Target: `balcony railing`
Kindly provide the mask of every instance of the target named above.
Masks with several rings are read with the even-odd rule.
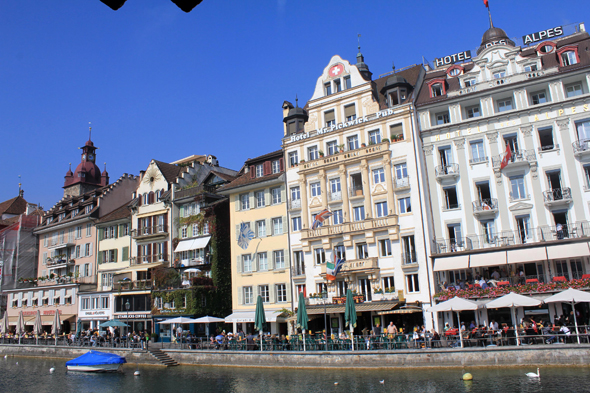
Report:
[[[476,157],[472,158],[469,160],[469,164],[472,165],[481,163],[488,162],[489,158],[490,157],[484,156],[486,157]]]
[[[403,252],[401,256],[403,265],[415,264],[418,262],[416,253],[415,251],[412,251],[408,252]]]
[[[546,206],[552,206],[558,204],[564,203],[566,204],[572,202],[571,188],[568,187],[564,188],[559,188],[546,191],[543,192],[544,201]]]
[[[348,260],[343,263],[339,273],[345,274],[348,272],[364,271],[370,269],[374,269],[379,267],[378,258],[376,257],[369,257],[367,258],[351,260]],[[326,273],[326,263],[321,266],[321,273],[324,274]]]
[[[154,254],[150,255],[145,255],[134,257],[131,258],[131,265],[135,265],[151,263],[158,262],[165,262],[169,260],[168,258],[168,254]]]
[[[474,214],[476,215],[495,214],[498,210],[498,199],[494,198],[490,198],[488,199],[478,200],[472,202]]]
[[[181,259],[177,262],[175,262],[174,267],[180,267],[201,266],[205,266],[210,264],[209,259],[204,257],[198,257],[200,258],[182,259]]]
[[[575,141],[572,143],[574,154],[577,158],[578,157],[585,155],[590,155],[590,139],[582,139],[584,140]]]
[[[535,228],[516,230],[506,230],[480,235],[467,235],[469,236],[453,239],[437,239],[433,241],[433,245],[432,254],[439,254],[466,251],[496,247],[505,247],[567,239],[572,239],[590,236],[590,222],[585,221],[578,224],[570,224],[558,226],[544,226]]]
[[[403,189],[409,188],[410,186],[409,176],[403,177],[398,177],[396,176],[393,183],[394,189],[398,190]]]
[[[384,217],[369,219],[361,221],[332,225],[326,225],[314,230],[312,229],[302,230],[302,239],[306,239],[311,238],[327,236],[337,236],[345,233],[360,232],[369,230],[382,229],[393,226],[398,225],[398,216],[387,216],[389,217]]]
[[[349,188],[349,196],[352,197],[358,196],[362,196],[364,195],[362,186],[355,186]]]
[[[67,238],[59,239],[61,238],[55,239],[51,238],[48,242],[47,248],[52,249],[58,249],[63,248],[70,247],[74,245],[73,241],[68,236]]]
[[[323,157],[313,160],[299,163],[300,170],[306,170],[328,165],[337,165],[344,164],[351,161],[357,161],[363,158],[372,156],[383,155],[383,153],[389,150],[390,142],[385,141],[377,144],[350,150]]]
[[[305,276],[305,265],[297,266],[296,265],[292,267],[292,273],[293,277],[300,276]]]
[[[435,167],[435,174],[436,178],[440,180],[448,178],[454,178],[459,176],[459,165],[457,164],[452,163],[452,164],[443,165]]]
[[[290,200],[289,203],[290,209],[300,209],[301,207],[301,199],[297,199],[295,200]]]
[[[167,225],[159,224],[160,225],[142,227],[135,229],[131,230],[131,236],[135,238],[147,237],[157,235],[166,235],[168,231]]]
[[[75,260],[73,259],[69,259],[69,257],[60,258],[56,257],[52,257],[54,258],[47,258],[46,264],[47,266],[52,268],[56,268],[74,265],[75,264]]]
[[[144,290],[150,290],[154,287],[152,280],[139,280],[135,281],[127,280],[122,280],[113,284],[113,289],[116,291]]]
[[[536,156],[534,149],[527,150],[519,150],[512,152],[510,157],[507,162],[507,166],[511,166],[513,164],[517,164],[522,163],[529,164],[537,161]],[[492,158],[492,163],[494,168],[500,167],[502,162],[506,155],[505,153],[499,155]]]
[[[336,191],[334,192],[330,192],[328,193],[329,201],[333,201],[331,202],[338,201],[342,201],[342,192],[340,191]]]

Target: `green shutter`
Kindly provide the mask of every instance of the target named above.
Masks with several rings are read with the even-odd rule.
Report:
[[[126,261],[130,258],[128,256],[129,254],[129,247],[127,246],[122,248],[123,253],[122,251],[122,261]]]
[[[103,255],[103,252],[101,251],[99,252],[98,253],[98,264],[102,264],[103,258],[102,259]]]
[[[118,225],[114,226],[114,231],[115,239],[119,237]]]
[[[104,236],[104,229],[102,228],[100,229],[99,230],[99,241],[103,240]]]
[[[114,262],[118,262],[118,249],[115,249],[114,252]]]
[[[184,206],[181,206],[180,209],[180,217],[184,217],[184,208],[185,210]]]

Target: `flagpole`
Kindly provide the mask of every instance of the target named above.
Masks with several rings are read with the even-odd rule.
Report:
[[[487,3],[488,14],[489,16],[490,28],[494,28],[492,20],[491,13],[489,5],[489,0]]]

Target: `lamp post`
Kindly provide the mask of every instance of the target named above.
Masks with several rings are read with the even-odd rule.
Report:
[[[126,318],[127,330],[126,341],[129,348],[129,328],[128,324],[129,318],[129,313],[130,305],[129,300],[128,298],[125,304],[125,308],[127,312],[127,320]]]
[[[324,305],[324,310],[325,336],[325,350],[328,351],[328,340],[327,319],[326,304],[328,296],[327,292],[325,290],[323,291],[322,292],[322,297]]]

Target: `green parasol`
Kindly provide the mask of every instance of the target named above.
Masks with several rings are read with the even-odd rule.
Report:
[[[266,320],[264,308],[262,299],[259,294],[257,301],[255,315],[254,328],[259,331],[260,337],[260,347],[262,352],[263,346],[263,330],[266,329]]]
[[[300,292],[299,295],[297,315],[297,323],[296,327],[301,328],[303,332],[303,336],[304,350],[305,352],[305,334],[308,328],[308,317],[305,302],[305,298],[303,292]]]
[[[354,351],[354,328],[356,327],[357,323],[356,324],[357,318],[355,304],[353,298],[352,293],[350,289],[347,290],[345,309],[345,326],[350,326],[351,338],[352,343],[352,348]]]

